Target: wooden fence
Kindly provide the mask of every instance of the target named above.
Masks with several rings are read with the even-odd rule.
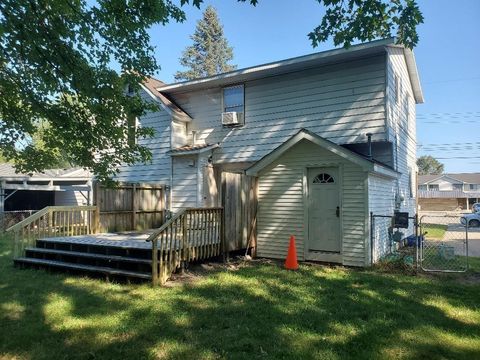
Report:
[[[222,186],[221,191],[221,203],[224,209],[225,225],[226,251],[232,251],[240,249],[255,248],[256,244],[256,225],[257,203],[257,179],[243,174],[233,173],[223,171],[221,177],[221,182]]]
[[[95,187],[94,196],[94,204],[99,207],[100,214],[99,227],[100,232],[113,232],[150,229],[160,227],[164,222],[165,211],[164,187],[157,184],[134,184],[122,183],[113,188],[104,187],[97,183]]]
[[[44,237],[50,237],[69,236],[93,234],[97,233],[99,216],[97,207],[93,206],[48,206],[18,223],[6,230],[14,232],[14,259],[23,256],[26,247],[34,246],[37,239]]]
[[[163,284],[174,271],[182,266],[184,262],[207,259],[220,255],[224,249],[223,212],[222,208],[188,208],[180,211],[157,230],[146,240],[152,243],[152,285]]]

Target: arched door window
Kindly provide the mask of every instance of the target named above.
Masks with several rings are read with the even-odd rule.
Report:
[[[326,173],[321,173],[316,176],[315,176],[313,180],[313,184],[323,184],[334,183],[335,181],[333,177],[330,174]]]

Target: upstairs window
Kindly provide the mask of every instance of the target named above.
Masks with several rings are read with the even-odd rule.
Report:
[[[429,184],[428,187],[429,190],[432,191],[439,191],[439,185],[437,184]]]
[[[453,190],[463,190],[463,184],[452,184],[453,186]]]
[[[418,190],[423,191],[424,191],[428,190],[428,186],[426,185],[419,185],[418,188]]]
[[[477,190],[478,188],[478,184],[469,184],[469,190]]]
[[[231,112],[244,113],[244,86],[242,85],[233,86],[227,87],[223,89],[223,112]]]

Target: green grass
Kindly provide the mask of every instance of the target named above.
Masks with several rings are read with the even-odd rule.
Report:
[[[197,282],[173,287],[152,289],[147,285],[119,285],[96,280],[29,270],[20,270],[12,267],[10,250],[2,240],[0,246],[0,359],[270,359],[480,359],[480,274],[457,275],[409,276],[339,268],[302,265],[298,272],[286,271],[274,264],[259,264],[234,271],[224,270],[213,272]],[[480,271],[480,263],[476,260],[472,263],[474,271]]]
[[[422,224],[422,231],[427,232],[426,237],[428,239],[434,239],[439,240],[443,239],[445,232],[447,231],[448,225],[440,224],[432,224],[428,223],[426,224]]]

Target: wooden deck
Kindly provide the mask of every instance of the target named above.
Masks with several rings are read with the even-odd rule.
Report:
[[[181,211],[158,229],[143,232],[105,233],[86,233],[79,235],[72,234],[72,227],[80,221],[70,221],[76,217],[67,218],[67,227],[60,232],[52,231],[50,211],[45,211],[46,221],[37,215],[33,220],[19,225],[15,236],[16,254],[14,261],[15,266],[54,269],[76,273],[100,275],[109,278],[122,279],[151,280],[154,285],[163,284],[175,271],[191,261],[198,261],[218,257],[224,249],[222,220],[223,208],[203,208],[199,209],[186,209]]]
[[[107,233],[65,237],[42,238],[38,239],[42,241],[64,243],[82,245],[111,247],[126,248],[151,249],[151,244],[146,241],[153,231],[138,233]]]

